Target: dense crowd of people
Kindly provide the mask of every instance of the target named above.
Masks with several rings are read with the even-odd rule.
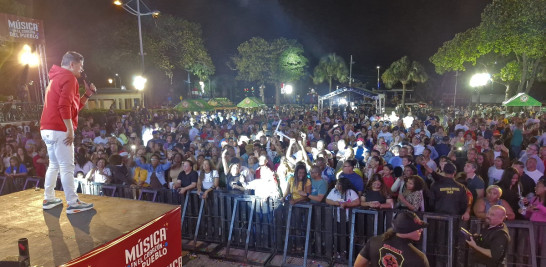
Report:
[[[470,110],[450,110],[436,114],[427,114],[417,111],[401,119],[391,115],[380,116],[359,110],[336,110],[321,112],[315,110],[295,107],[282,107],[278,109],[245,110],[199,113],[164,111],[151,112],[144,109],[120,114],[113,111],[100,115],[82,116],[75,137],[75,176],[96,183],[129,185],[135,188],[145,187],[154,189],[171,188],[183,194],[195,189],[205,198],[214,190],[230,190],[251,192],[261,197],[284,198],[292,203],[307,201],[314,203],[325,203],[343,208],[360,206],[378,209],[396,208],[459,215],[466,220],[472,215],[483,219],[492,205],[500,205],[506,208],[508,219],[529,219],[533,221],[546,221],[546,196],[544,174],[546,159],[546,115],[522,113],[517,116],[508,117],[496,108],[486,108],[472,114]],[[40,136],[31,130],[36,125],[24,125],[17,127],[7,127],[2,131],[5,142],[1,152],[4,174],[9,177],[44,176],[48,162],[46,150]]]

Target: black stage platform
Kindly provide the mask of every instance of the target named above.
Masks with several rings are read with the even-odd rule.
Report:
[[[33,266],[57,266],[86,253],[154,219],[178,206],[127,199],[79,194],[81,201],[93,203],[96,209],[76,214],[67,215],[64,199],[64,192],[56,192],[56,196],[63,199],[63,205],[49,210],[42,210],[43,189],[38,191],[31,189],[0,196],[0,266],[8,266],[7,261],[17,259],[18,253],[17,241],[21,238],[28,238],[31,264]]]

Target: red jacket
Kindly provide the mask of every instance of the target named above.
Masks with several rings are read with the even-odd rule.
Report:
[[[45,94],[45,101],[40,124],[41,124],[40,129],[45,130],[68,131],[62,119],[71,119],[73,124],[74,130],[76,130],[78,122],[78,112],[85,106],[80,102],[79,89],[79,85],[76,77],[72,72],[56,65],[53,65],[49,73],[50,82]]]

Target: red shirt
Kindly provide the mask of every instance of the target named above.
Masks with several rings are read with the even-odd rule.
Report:
[[[47,167],[46,164],[42,163],[39,163],[36,161],[42,158],[38,155],[37,155],[33,157],[33,164],[35,169],[36,175],[36,176],[41,177],[45,177]]]
[[[71,119],[73,124],[74,130],[76,130],[78,122],[78,113],[84,106],[80,100],[78,80],[72,72],[56,65],[53,65],[49,73],[50,82],[46,90],[45,101],[40,123],[40,130],[45,130],[68,131],[62,119]]]

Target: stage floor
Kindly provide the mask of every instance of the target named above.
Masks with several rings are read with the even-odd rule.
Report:
[[[87,195],[79,194],[80,201],[94,203],[95,209],[75,214],[67,215],[64,192],[60,191],[56,192],[56,196],[63,199],[63,204],[49,210],[42,210],[43,189],[37,191],[31,189],[0,196],[0,266],[8,260],[16,259],[18,255],[18,239],[26,237],[29,241],[30,260],[32,266],[57,266],[86,253],[154,219],[176,207],[172,205],[112,197]]]

